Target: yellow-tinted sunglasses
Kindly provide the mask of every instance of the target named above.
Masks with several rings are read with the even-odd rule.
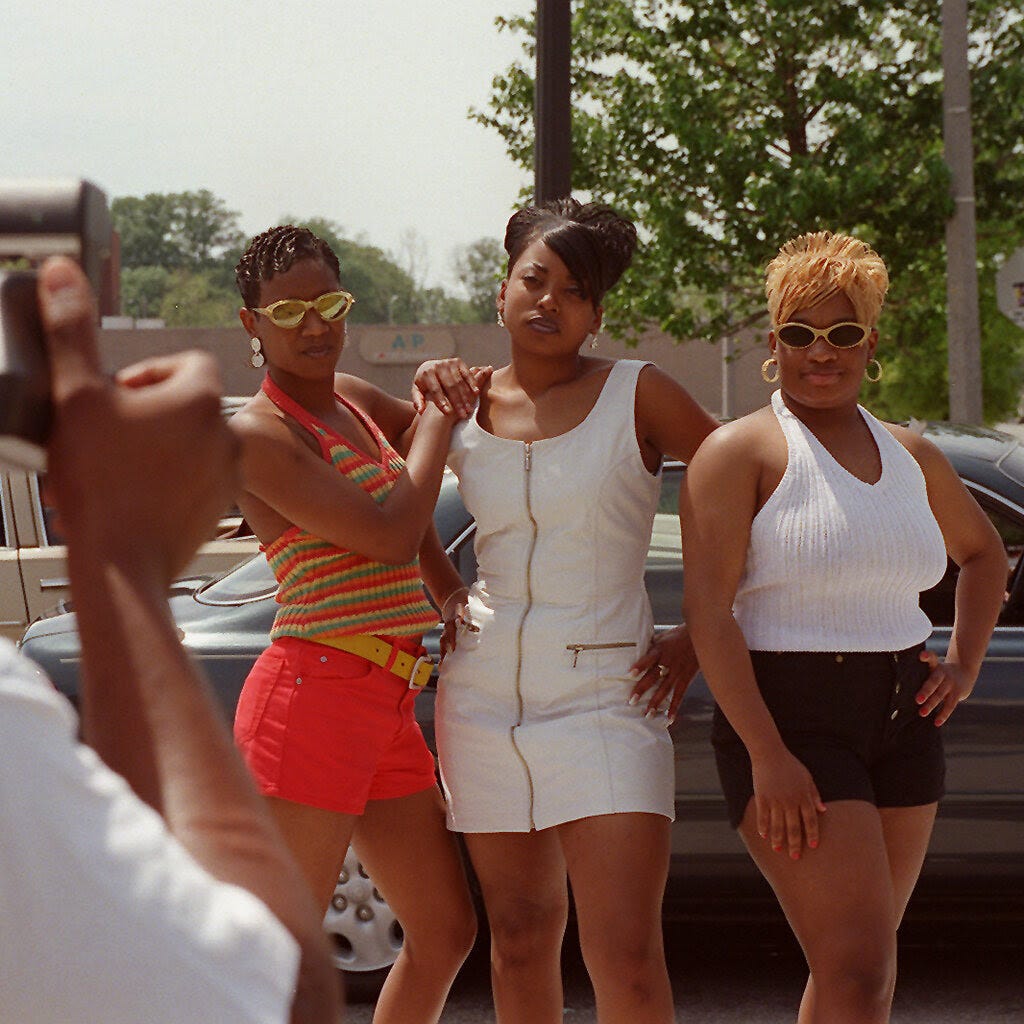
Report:
[[[344,319],[350,311],[355,299],[350,293],[342,290],[326,292],[313,300],[291,299],[283,299],[273,303],[267,307],[255,308],[254,312],[265,314],[276,326],[287,329],[297,328],[302,322],[309,309],[314,308],[325,322],[333,322]]]

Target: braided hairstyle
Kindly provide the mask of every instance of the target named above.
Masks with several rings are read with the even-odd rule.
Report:
[[[236,283],[246,307],[252,309],[258,305],[261,283],[290,269],[293,264],[304,259],[320,260],[330,268],[340,280],[340,268],[338,259],[330,245],[305,228],[288,225],[280,225],[263,232],[253,238],[235,268]]]
[[[595,203],[582,204],[573,198],[561,198],[518,210],[508,221],[503,245],[508,255],[506,278],[525,249],[537,240],[543,241],[563,261],[570,272],[580,283],[595,308],[600,305],[605,294],[619,279],[631,262],[637,243],[637,233],[634,224],[606,205]]]

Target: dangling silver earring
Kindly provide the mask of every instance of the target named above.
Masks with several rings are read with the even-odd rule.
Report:
[[[503,328],[505,325],[502,312],[500,309],[497,312],[496,320],[498,326]]]
[[[250,347],[249,364],[254,369],[260,369],[265,363],[265,357],[262,350],[262,345],[260,339],[256,337],[251,337],[250,342]]]
[[[778,363],[775,357],[771,357],[763,362],[761,366],[761,376],[766,383],[774,383],[778,381],[780,376],[780,371]],[[774,374],[770,376],[770,371],[774,366]]]
[[[598,345],[598,332],[595,332],[592,337],[590,344],[590,349],[593,350],[597,349]]]
[[[865,378],[872,383],[877,383],[883,377],[883,368],[881,363],[877,359],[873,358],[867,362],[865,370]],[[869,370],[874,363],[875,371],[875,375],[872,376]]]

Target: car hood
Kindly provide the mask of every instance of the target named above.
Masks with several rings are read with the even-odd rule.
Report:
[[[19,647],[30,639],[49,638],[57,638],[63,636],[74,637],[74,647],[78,648],[77,617],[74,612],[65,612],[37,619],[29,624],[19,643]],[[180,627],[202,619],[203,609],[188,593],[172,597],[169,602],[173,618]]]

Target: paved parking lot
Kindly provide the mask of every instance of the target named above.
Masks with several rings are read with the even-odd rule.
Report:
[[[1020,969],[1020,950],[1024,935],[1024,925],[1000,929],[966,921],[936,930],[926,926],[908,932],[901,955],[901,972],[892,1020],[894,1024],[1016,1024],[1024,1019],[1024,977]],[[805,972],[799,953],[785,934],[770,930],[740,945],[726,934],[677,927],[668,933],[670,969],[676,998],[676,1021],[706,1024],[772,1024],[794,1021]],[[459,981],[442,1018],[443,1024],[494,1024],[485,956],[475,953]],[[577,953],[566,956],[566,997],[563,1018],[568,1024],[596,1024],[593,998]],[[372,1007],[352,1006],[347,1011],[347,1024],[370,1024]]]

